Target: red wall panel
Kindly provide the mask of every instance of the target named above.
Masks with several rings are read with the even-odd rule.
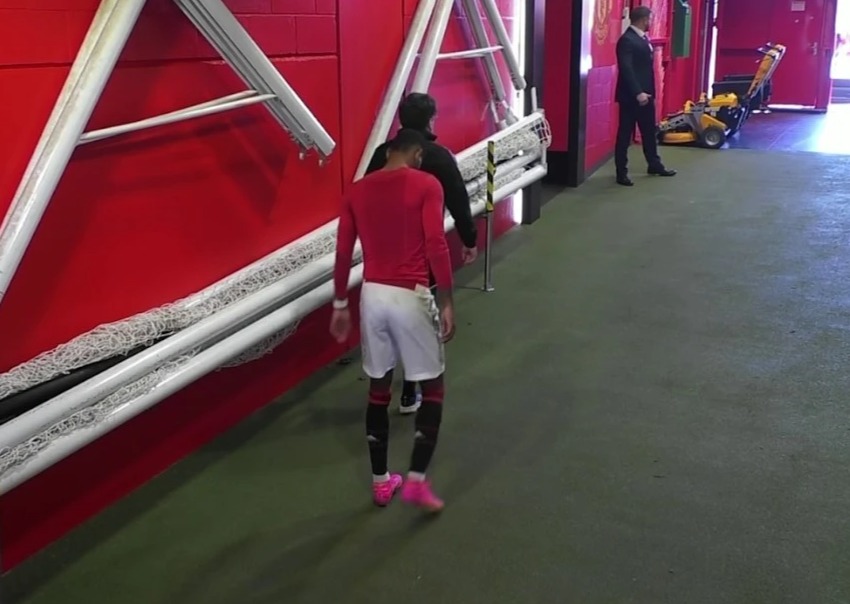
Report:
[[[754,74],[761,56],[756,49],[767,42],[779,42],[787,45],[788,41],[784,39],[777,39],[776,14],[788,12],[790,6],[789,2],[768,0],[739,0],[733,4],[726,1],[719,1],[718,14],[717,48],[715,81],[721,81],[725,76],[735,74]],[[787,67],[788,62],[786,57],[783,65]]]
[[[588,174],[596,169],[599,165],[608,159],[614,148],[618,123],[618,107],[615,102],[614,95],[617,73],[616,65],[593,67],[588,73],[587,90],[587,124],[585,154],[585,164]]]
[[[544,73],[542,102],[551,128],[552,138],[551,151],[564,152],[568,150],[569,130],[569,113],[571,98],[571,65],[573,0],[547,0],[544,30]]]
[[[343,166],[343,182],[348,183],[353,179],[374,121],[377,116],[386,86],[395,67],[404,36],[403,6],[396,0],[373,0],[369,2],[341,2],[339,10],[340,23],[346,25],[339,30],[340,60],[340,93],[344,103],[341,154]],[[357,25],[348,27],[349,22]]]
[[[295,146],[260,106],[83,146],[75,154],[0,310],[0,333],[16,346],[0,348],[0,371],[101,324],[155,307],[192,293],[335,217],[342,188],[350,181],[401,46],[405,12],[415,9],[413,0],[344,0],[337,14],[337,0],[227,0],[231,7],[340,145],[329,163],[321,168],[313,157],[299,162]],[[5,568],[9,568],[257,409],[342,352],[327,336],[327,310],[307,318],[294,336],[270,356],[245,366],[216,372],[0,499],[0,520]],[[98,0],[0,0],[0,89],[27,93],[0,95],[0,124],[10,153],[0,169],[0,212],[6,209],[93,14]],[[139,119],[241,90],[243,86],[169,0],[150,0],[92,119],[91,129]],[[444,143],[456,151],[486,136],[493,126],[484,114],[486,96],[473,61],[438,65],[432,89],[441,106],[437,129]],[[514,224],[509,203],[497,211],[498,233]],[[463,43],[461,24],[454,18],[446,45]],[[510,11],[511,1],[501,1],[502,10]]]
[[[671,56],[665,56],[663,70],[665,93],[661,105],[662,113],[667,114],[680,110],[686,100],[696,100],[703,91],[701,79],[703,62],[707,64],[708,56],[704,33],[705,3],[701,0],[690,3],[692,23],[692,35],[690,49],[690,56],[685,58],[675,58]],[[672,28],[672,14],[670,18]]]
[[[591,60],[592,66],[588,72],[586,108],[587,127],[585,149],[585,167],[588,174],[595,170],[613,152],[617,126],[617,108],[614,97],[617,76],[616,59],[616,44],[621,32],[621,16],[625,0],[595,0],[591,36]]]

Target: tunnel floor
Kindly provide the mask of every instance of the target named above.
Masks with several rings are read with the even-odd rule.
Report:
[[[373,509],[369,497],[369,469],[361,425],[365,386],[357,364],[330,367],[6,577],[5,588],[12,602],[114,604],[418,603],[477,604],[754,604],[847,602],[850,598],[850,389],[848,333],[850,314],[850,157],[742,150],[662,149],[667,163],[681,172],[674,180],[643,177],[636,149],[632,151],[636,187],[616,187],[608,166],[581,188],[565,192],[545,206],[543,220],[499,240],[494,294],[480,293],[480,265],[459,273],[458,336],[450,345],[446,413],[432,478],[448,505],[440,518],[428,520],[397,503],[385,510]],[[412,419],[394,416],[390,454],[396,468],[405,468],[412,436]]]

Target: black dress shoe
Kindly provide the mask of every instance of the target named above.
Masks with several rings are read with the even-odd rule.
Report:
[[[650,175],[655,175],[665,177],[671,177],[677,174],[676,170],[669,169],[662,166],[662,167],[653,168],[649,168],[647,172]]]
[[[626,186],[630,187],[634,185],[633,181],[629,178],[625,176],[621,177],[617,177],[616,181],[618,185]]]

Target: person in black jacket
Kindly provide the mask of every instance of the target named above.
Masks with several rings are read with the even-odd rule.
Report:
[[[618,69],[618,78],[616,88],[616,100],[619,105],[619,124],[615,149],[616,182],[624,186],[633,186],[632,182],[628,176],[628,152],[636,124],[640,130],[644,154],[647,162],[649,174],[668,177],[676,175],[676,171],[665,168],[658,154],[654,98],[656,94],[653,48],[648,36],[651,12],[648,6],[639,6],[631,9],[630,14],[631,25],[619,39],[616,49]]]
[[[412,129],[421,132],[426,140],[420,169],[436,177],[442,185],[446,207],[455,222],[456,229],[464,247],[462,252],[464,264],[472,263],[477,257],[477,229],[471,214],[470,201],[466,186],[454,156],[451,151],[436,142],[437,137],[433,134],[432,129],[437,110],[435,99],[428,94],[418,93],[410,93],[403,100],[399,108],[399,118],[401,129]],[[416,413],[421,403],[416,391],[416,383],[404,381],[400,410],[404,414]],[[388,143],[384,143],[375,150],[367,169],[366,174],[382,169],[387,161]]]

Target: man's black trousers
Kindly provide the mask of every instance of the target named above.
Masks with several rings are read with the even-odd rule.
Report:
[[[661,163],[657,147],[655,108],[655,103],[651,100],[647,104],[642,106],[636,102],[625,102],[619,103],[619,123],[615,151],[615,160],[617,177],[626,177],[628,172],[628,152],[636,125],[640,131],[644,155],[650,169],[659,168]]]

